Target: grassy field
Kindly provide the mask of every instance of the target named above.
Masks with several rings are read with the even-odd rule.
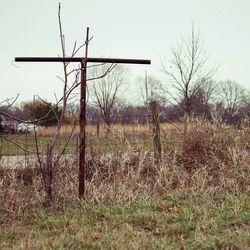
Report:
[[[38,211],[32,216],[21,216],[14,221],[3,223],[0,230],[0,248],[29,249],[247,249],[250,245],[250,222],[249,197],[245,194],[216,193],[216,189],[201,193],[191,192],[178,192],[167,194],[160,198],[154,199],[140,199],[128,206],[116,202],[105,204],[89,204],[84,202],[77,208],[66,210],[62,212],[46,210]]]
[[[147,125],[114,125],[112,128],[112,133],[107,139],[106,133],[107,131],[105,125],[101,125],[99,137],[96,136],[96,127],[92,125],[88,125],[86,129],[87,137],[87,151],[94,147],[98,147],[107,151],[111,149],[116,145],[123,145],[123,149],[127,151],[131,146],[136,150],[139,148],[143,148],[147,150],[152,150],[153,146],[152,137],[150,129]],[[0,139],[0,143],[2,154],[7,156],[16,155],[29,155],[36,154],[36,141],[33,134],[21,134],[17,135],[7,135],[1,138]],[[61,137],[57,144],[56,152],[58,152],[68,143],[66,153],[75,153],[77,152],[79,128],[77,125],[72,133],[72,126],[68,125],[62,126]],[[169,143],[178,145],[182,141],[178,137],[182,128],[181,124],[162,124],[162,137],[167,139],[165,142],[163,139],[163,146]],[[42,152],[46,152],[47,145],[51,139],[56,127],[49,127],[47,128],[42,128],[37,131],[37,138],[39,150]],[[73,134],[72,139],[68,142],[68,138],[71,133]]]
[[[33,134],[28,134],[26,135],[12,135],[10,136],[8,135],[1,138],[0,139],[2,155],[8,156],[19,155],[31,155],[36,154],[36,140]],[[42,153],[45,153],[47,146],[51,139],[51,137],[47,136],[38,136],[37,139],[39,151]],[[67,152],[70,153],[76,152],[76,140],[70,140],[70,141],[67,148]],[[58,142],[56,147],[56,151],[58,151],[65,146],[68,141],[66,138],[61,138]]]
[[[161,161],[156,165],[153,155],[151,139],[143,132],[136,137],[133,133],[126,138],[115,133],[108,139],[104,135],[98,138],[88,133],[87,167],[86,178],[87,178],[85,199],[78,200],[78,164],[77,160],[72,164],[54,170],[53,189],[53,201],[50,206],[46,203],[42,177],[37,169],[32,168],[9,170],[0,168],[0,249],[226,249],[250,249],[250,128],[244,128],[240,131],[218,124],[211,125],[197,122],[192,124],[185,136],[169,137],[170,130],[178,136],[180,131],[175,131],[176,125],[163,131],[162,135],[163,153]],[[39,134],[45,145],[49,134]],[[28,138],[21,138],[22,142]]]
[[[153,143],[150,137],[142,139],[142,138],[135,139],[133,138],[121,139],[123,138],[103,138],[87,138],[86,142],[87,152],[95,148],[99,148],[103,151],[107,152],[117,146],[121,148],[121,150],[128,151],[131,147],[135,150],[142,148],[149,150],[153,150]],[[25,155],[31,155],[36,154],[36,143],[35,139],[33,135],[26,135],[28,136],[20,135],[15,135],[5,139],[1,138],[1,152],[3,156]],[[78,150],[78,139],[74,138],[68,142],[67,138],[63,138],[58,141],[55,152],[60,152],[64,147],[68,143],[65,153],[72,154],[76,154]],[[37,138],[39,151],[42,153],[46,152],[47,145],[51,138],[47,136],[41,136]]]

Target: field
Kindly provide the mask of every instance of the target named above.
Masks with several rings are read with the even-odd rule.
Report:
[[[114,125],[112,128],[112,133],[107,139],[107,130],[104,124],[99,127],[99,135],[97,139],[96,125],[88,125],[86,129],[87,139],[87,149],[97,145],[103,149],[106,148],[108,150],[117,144],[123,144],[125,149],[131,146],[135,148],[141,147],[152,150],[153,148],[153,143],[151,137],[152,132],[149,126],[145,125]],[[13,155],[25,155],[36,154],[36,141],[33,134],[23,134],[19,135],[5,136],[5,140],[0,138],[1,144],[2,155],[10,156]],[[66,125],[62,127],[61,133],[61,137],[57,144],[57,150],[59,151],[67,142],[70,135],[73,137],[69,142],[66,153],[76,153],[79,142],[78,143],[79,127],[75,127],[72,134],[72,125]],[[162,136],[167,139],[167,143],[179,143],[182,129],[183,131],[182,124],[164,124],[162,127]],[[55,127],[41,128],[37,132],[37,139],[40,151],[45,151],[48,143],[56,129]]]
[[[100,136],[97,138],[95,127],[88,127],[87,172],[86,199],[78,200],[78,180],[77,157],[73,158],[73,163],[55,170],[53,188],[53,203],[49,207],[44,201],[45,196],[39,171],[33,166],[22,169],[9,170],[0,168],[0,249],[169,249],[250,249],[250,129],[246,127],[240,130],[221,125],[195,121],[189,126],[189,130],[184,135],[182,124],[162,125],[162,144],[163,152],[161,161],[156,165],[153,155],[153,149],[148,126],[126,127],[118,126],[114,128],[110,137],[106,138],[104,128],[100,128]],[[44,130],[39,133],[40,143],[45,145],[52,131]],[[17,138],[32,146],[32,135]],[[66,127],[60,144],[64,144],[70,129]],[[77,141],[72,141],[69,147],[71,152],[77,147]],[[7,154],[9,145],[6,141],[1,150]]]
[[[168,193],[160,198],[150,199],[140,199],[128,205],[117,202],[97,204],[91,204],[84,202],[76,208],[67,209],[59,212],[54,210],[39,210],[30,215],[22,215],[21,210],[19,217],[12,221],[2,223],[0,240],[2,249],[8,248],[21,249],[97,249],[185,249],[247,249],[250,243],[249,234],[249,197],[245,194],[232,194],[228,193],[216,194],[216,190],[211,190],[199,193],[193,191]]]

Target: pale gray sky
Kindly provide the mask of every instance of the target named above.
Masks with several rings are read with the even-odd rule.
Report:
[[[117,57],[130,58],[143,58],[152,60],[152,66],[131,66],[131,81],[138,76],[143,76],[145,71],[157,77],[162,77],[158,70],[161,66],[161,56],[167,59],[170,54],[169,47],[174,44],[182,37],[190,33],[191,29],[192,21],[199,27],[204,40],[204,45],[210,56],[209,61],[211,65],[218,65],[218,71],[215,77],[216,80],[232,79],[237,81],[246,87],[250,87],[250,0],[133,0],[62,0],[62,18],[67,48],[70,53],[74,41],[77,40],[79,44],[84,40],[86,27],[90,26],[90,33],[94,36],[89,48],[89,56]],[[19,100],[31,100],[35,93],[52,101],[54,93],[60,96],[62,85],[55,75],[62,75],[62,65],[54,63],[18,63],[18,68],[12,65],[15,56],[58,56],[60,52],[59,36],[57,14],[59,1],[55,0],[0,0],[0,33],[1,37],[0,50],[0,100],[20,94]],[[133,92],[137,89],[133,87]]]

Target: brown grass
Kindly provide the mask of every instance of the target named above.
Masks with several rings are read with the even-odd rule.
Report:
[[[116,136],[120,136],[135,135],[133,136],[150,135],[151,133],[151,129],[149,125],[145,124],[114,124],[111,129],[112,133],[112,135]],[[183,130],[183,124],[181,123],[173,123],[171,124],[167,123],[163,123],[165,124],[161,124],[161,130],[163,134],[172,134],[181,133]],[[52,127],[40,128],[37,131],[38,136],[49,136],[53,135],[56,129],[56,127],[50,126]],[[86,132],[88,136],[95,136],[97,133],[97,129],[96,125],[88,124],[86,127]],[[67,125],[63,125],[61,130],[61,134],[66,136],[70,135],[74,126],[69,124]],[[107,132],[107,127],[105,124],[101,124],[99,128],[99,132],[101,137],[102,137],[106,136]],[[79,133],[79,126],[77,125],[74,129],[73,135],[78,135]]]
[[[90,202],[107,202],[116,201],[129,204],[139,198],[144,197],[158,197],[167,192],[180,189],[193,190],[204,190],[211,189],[215,192],[223,191],[234,192],[250,192],[250,159],[249,150],[250,134],[248,128],[239,131],[219,125],[202,124],[198,123],[191,125],[181,147],[168,148],[168,151],[163,153],[161,163],[155,165],[152,152],[142,149],[135,151],[131,148],[128,152],[124,153],[121,145],[116,145],[110,153],[104,153],[97,147],[92,149],[87,156],[87,186],[86,199]],[[41,178],[38,171],[31,169],[10,171],[2,168],[0,186],[0,210],[1,220],[21,215],[43,206],[44,195]],[[53,188],[54,198],[53,207],[61,209],[78,204],[78,165],[76,156],[75,162],[56,170]],[[171,125],[168,129],[172,129]]]

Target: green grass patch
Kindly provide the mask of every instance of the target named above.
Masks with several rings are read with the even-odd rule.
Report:
[[[7,156],[16,155],[25,155],[25,154],[29,155],[36,154],[36,140],[34,136],[32,135],[14,135],[10,136],[7,136],[0,138],[0,143],[2,154],[3,155],[9,155]],[[68,143],[66,153],[72,153],[76,151],[76,140],[71,140],[70,139],[69,144],[67,139],[62,138],[58,142],[56,146],[56,151],[58,152],[63,149],[66,144]],[[51,141],[51,137],[37,137],[37,142],[39,150],[39,152],[43,153],[46,152],[47,144]]]
[[[152,151],[153,149],[153,143],[152,138],[140,138],[136,139],[130,138],[126,139],[118,138],[87,138],[86,146],[88,150],[100,151],[104,153],[107,153],[115,149],[119,149],[123,151],[138,151],[142,149]],[[14,135],[4,138],[0,138],[0,148],[3,156],[25,155],[25,154],[29,155],[36,154],[36,141],[34,136],[30,135]],[[65,138],[61,138],[58,142],[56,148],[56,152],[60,152],[65,146],[68,143],[66,153],[75,153],[77,150],[77,140],[73,139],[69,141]],[[51,137],[38,137],[37,139],[40,153],[45,153],[47,146],[51,139]],[[166,141],[162,138],[163,149],[171,147],[177,147],[181,146],[181,141]]]
[[[118,138],[87,138],[87,150],[99,150],[104,153],[109,152],[114,150],[114,148],[119,149],[123,151],[133,150],[134,151],[142,149],[149,150],[153,150],[153,143],[151,138],[139,139],[126,139],[126,140]],[[36,141],[34,136],[30,135],[16,135],[4,138],[0,138],[0,144],[3,155],[11,156],[12,155],[29,155],[36,154]],[[66,153],[75,153],[77,150],[77,140],[73,139],[68,142],[67,139],[61,138],[58,142],[55,148],[56,152],[60,152],[65,146],[68,143]],[[47,146],[51,139],[50,137],[39,137],[37,138],[39,150],[41,153],[45,153]]]
[[[249,195],[244,193],[238,194],[223,193],[217,194],[186,192],[178,192],[155,199],[141,199],[130,205],[116,203],[102,204],[89,204],[83,201],[80,207],[59,212],[51,210],[41,210],[12,222],[0,224],[0,248],[43,249],[154,249],[227,249],[240,249],[247,249],[250,245],[250,226]]]

